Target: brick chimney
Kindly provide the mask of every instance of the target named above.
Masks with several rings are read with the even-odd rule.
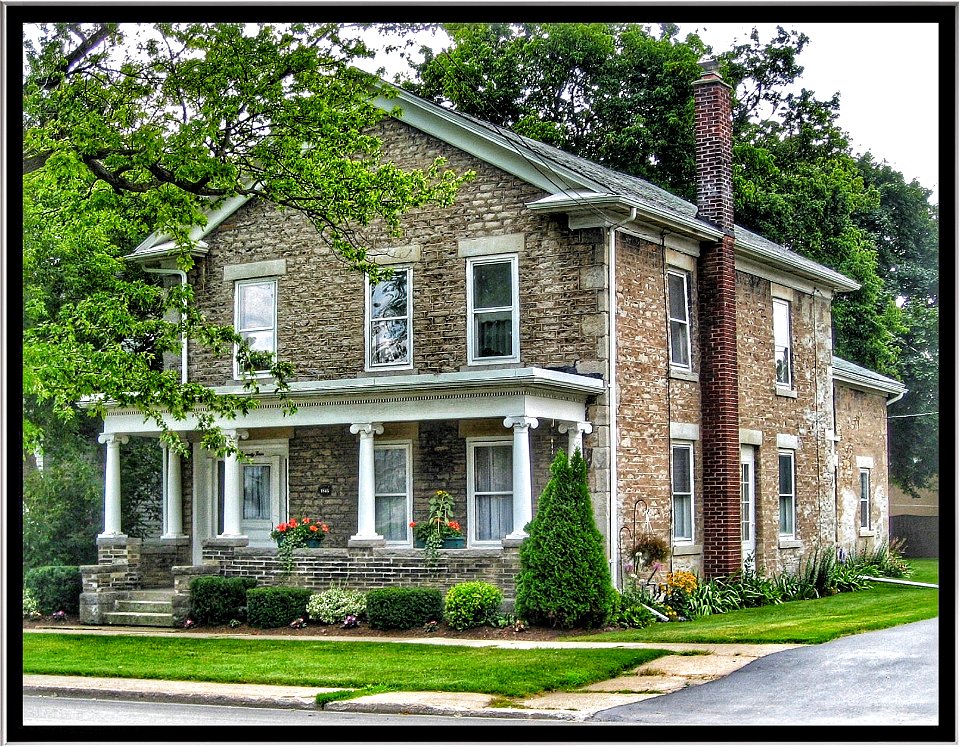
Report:
[[[721,241],[702,243],[698,265],[701,414],[703,537],[703,574],[706,579],[736,573],[741,567],[740,508],[740,463],[736,307],[736,280],[734,260],[732,169],[732,118],[730,88],[719,76],[715,59],[701,61],[702,77],[694,82],[697,193],[698,217],[712,223],[724,232]]]

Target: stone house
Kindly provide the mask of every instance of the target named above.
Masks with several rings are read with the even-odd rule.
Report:
[[[793,567],[818,545],[883,541],[887,506],[885,405],[903,386],[832,356],[831,298],[859,287],[852,280],[733,224],[730,90],[709,66],[696,84],[698,206],[649,184],[399,91],[400,117],[387,119],[380,130],[386,156],[402,167],[423,167],[442,155],[456,172],[475,171],[451,208],[417,210],[407,217],[404,240],[374,247],[375,260],[394,269],[392,277],[376,284],[339,264],[306,220],[259,201],[230,200],[194,233],[196,266],[187,274],[177,271],[169,238],[152,235],[128,258],[172,282],[189,282],[206,317],[235,327],[296,366],[291,392],[298,411],[287,416],[265,381],[259,408],[223,426],[250,459],[219,459],[199,446],[193,418],[171,423],[192,449],[188,459],[164,452],[163,534],[141,541],[125,536],[119,522],[121,445],[131,438],[158,438],[157,430],[133,410],[111,409],[100,440],[106,445],[105,514],[98,565],[84,567],[83,620],[123,622],[137,590],[174,587],[182,611],[189,579],[197,574],[253,575],[269,583],[282,578],[270,530],[289,517],[320,517],[332,527],[323,547],[296,551],[296,582],[323,589],[334,583],[362,589],[402,583],[441,586],[479,577],[497,584],[512,598],[519,549],[557,449],[581,450],[587,460],[595,521],[604,536],[614,582],[623,585],[638,534],[653,531],[673,548],[664,570],[688,568],[707,578],[735,572],[748,563],[770,572]],[[442,551],[440,567],[427,567],[408,524],[426,517],[428,497],[438,488],[453,494],[467,547]],[[182,375],[226,393],[241,391],[234,362],[185,342]]]

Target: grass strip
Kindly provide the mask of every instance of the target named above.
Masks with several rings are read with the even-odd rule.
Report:
[[[669,652],[655,649],[501,649],[490,647],[442,646],[402,643],[251,640],[208,638],[164,638],[132,635],[110,636],[23,633],[23,672],[30,674],[157,679],[346,688],[379,688],[392,691],[424,691],[471,692],[517,697],[553,690],[570,690],[613,677]]]

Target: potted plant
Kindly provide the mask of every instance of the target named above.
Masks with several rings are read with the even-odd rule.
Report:
[[[415,547],[421,547],[425,549],[425,555],[428,565],[434,565],[439,556],[438,552],[440,548],[465,548],[465,540],[461,526],[453,517],[453,498],[447,491],[437,490],[430,499],[428,519],[422,522],[411,522],[410,526],[413,530]]]
[[[278,556],[285,573],[290,574],[293,569],[293,550],[302,547],[320,547],[324,538],[330,531],[329,527],[325,522],[304,517],[301,521],[292,517],[288,522],[280,523],[271,533],[271,537],[278,543]]]

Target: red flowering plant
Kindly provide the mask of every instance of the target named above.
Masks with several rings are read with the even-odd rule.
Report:
[[[322,541],[331,529],[325,522],[304,517],[300,520],[293,518],[286,522],[281,523],[271,532],[271,536],[278,544],[278,556],[286,574],[290,574],[293,569],[293,558],[292,554],[294,549],[307,546],[308,540]]]
[[[445,491],[439,489],[431,497],[429,505],[429,514],[426,521],[409,523],[415,537],[424,543],[426,561],[428,566],[434,566],[439,557],[439,550],[445,539],[464,536],[461,526],[453,517],[453,497]]]

